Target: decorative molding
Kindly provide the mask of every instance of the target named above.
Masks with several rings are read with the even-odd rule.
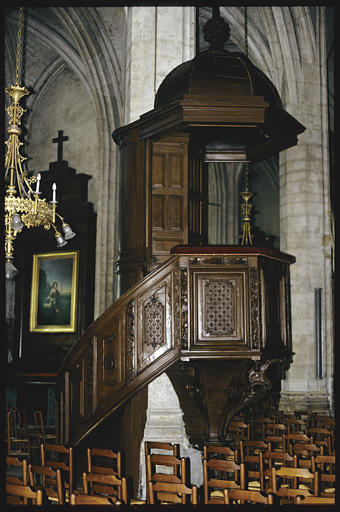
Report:
[[[188,287],[188,272],[187,268],[180,268],[180,287],[181,309],[181,345],[183,350],[188,350]]]
[[[259,320],[259,296],[260,292],[259,287],[259,274],[257,269],[252,267],[250,270],[250,303],[251,327],[251,348],[256,349],[260,348],[259,345],[260,337]]]
[[[127,331],[126,350],[127,363],[126,372],[126,379],[127,383],[131,381],[135,378],[136,374],[135,355],[135,317],[134,308],[135,310],[134,300],[131,300],[128,304],[126,310],[126,318],[127,326],[126,333]]]
[[[239,257],[232,258],[234,257],[216,257],[208,258],[200,257],[196,257],[194,258],[189,258],[189,263],[193,265],[201,264],[206,265],[216,265],[214,264],[223,265],[247,265],[249,259],[245,258]]]

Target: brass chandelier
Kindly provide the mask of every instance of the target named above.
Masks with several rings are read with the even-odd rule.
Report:
[[[40,173],[36,176],[29,176],[28,172],[23,169],[22,164],[27,158],[20,154],[20,148],[23,144],[19,139],[21,132],[20,125],[22,116],[25,111],[20,104],[21,97],[30,94],[26,87],[19,85],[19,73],[21,49],[23,8],[19,8],[17,46],[16,57],[16,84],[4,89],[11,98],[13,104],[6,109],[9,117],[8,138],[6,142],[7,148],[5,159],[5,181],[6,185],[5,198],[5,257],[7,262],[12,262],[14,249],[13,242],[24,226],[28,228],[35,227],[44,227],[45,231],[54,228],[57,247],[62,247],[76,235],[68,224],[64,222],[64,218],[56,212],[57,201],[56,196],[56,183],[52,184],[52,201],[47,202],[45,198],[41,197],[40,185],[41,177]],[[57,228],[56,221],[61,225],[62,234]]]

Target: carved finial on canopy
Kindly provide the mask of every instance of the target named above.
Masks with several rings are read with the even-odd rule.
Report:
[[[219,6],[212,7],[212,18],[207,21],[203,29],[204,34],[204,38],[210,45],[209,50],[223,50],[224,45],[229,38],[230,34],[230,28],[228,24],[220,15]]]

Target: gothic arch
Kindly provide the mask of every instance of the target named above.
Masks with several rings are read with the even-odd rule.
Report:
[[[111,136],[112,131],[123,123],[123,81],[120,74],[122,67],[113,44],[104,24],[95,8],[59,8],[52,7],[43,9],[29,8],[28,13],[27,36],[28,50],[32,56],[33,46],[50,48],[50,62],[44,61],[45,68],[36,75],[37,69],[30,73],[34,78],[33,87],[38,93],[28,97],[27,106],[32,109],[37,105],[52,82],[66,67],[78,77],[88,94],[96,114],[95,122],[98,135],[98,170],[97,181],[98,201],[96,207],[99,214],[97,224],[96,277],[95,317],[115,299],[114,265],[118,244],[117,235],[118,177],[117,179],[118,157],[116,147]],[[10,48],[9,62],[15,61],[14,42],[11,46],[6,44],[6,48]],[[11,26],[17,26],[17,10],[10,15]],[[16,31],[13,27],[7,39],[16,38]],[[126,26],[121,26],[123,34]],[[10,69],[12,77],[14,70]],[[126,17],[123,9],[125,23]]]

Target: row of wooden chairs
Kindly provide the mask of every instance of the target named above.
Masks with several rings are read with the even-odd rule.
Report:
[[[320,425],[317,425],[298,418],[289,418],[280,422],[275,418],[258,418],[253,420],[248,424],[241,420],[231,422],[228,429],[233,438],[235,448],[240,440],[262,440],[277,444],[279,449],[286,452],[288,447],[284,444],[295,436],[299,436],[303,442],[307,441],[320,447],[322,446],[325,454],[332,454],[335,450],[335,430],[334,419],[328,417],[328,421],[323,417],[323,424],[320,419]],[[313,420],[315,423],[315,416]]]
[[[6,427],[7,431],[7,454],[10,455],[31,458],[32,452],[35,449],[39,450],[41,443],[56,442],[56,437],[55,433],[47,433],[43,416],[42,411],[33,411],[32,416],[34,424],[34,428],[30,430],[28,423],[27,414],[25,410],[10,408],[7,414],[7,423]]]
[[[203,452],[204,492],[203,499],[205,503],[225,503],[225,489],[243,490],[276,495],[291,502],[297,494],[318,497],[319,491],[319,484],[324,485],[335,484],[335,456],[318,455],[314,457],[292,455],[288,453],[271,451],[271,446],[263,441],[240,440],[237,451],[227,447],[205,446]],[[40,488],[46,492],[48,499],[59,503],[63,500],[71,502],[71,495],[104,495],[114,502],[128,502],[126,480],[122,476],[121,454],[110,450],[87,448],[87,472],[82,475],[82,491],[75,490],[73,483],[73,458],[72,449],[57,445],[45,445],[41,445],[41,467],[22,461],[22,485],[29,483],[32,489]],[[185,503],[191,494],[191,500],[196,500],[197,489],[187,483],[187,460],[180,456],[179,444],[145,442],[145,449],[147,492],[147,502]],[[293,492],[275,484],[279,477],[289,480],[292,468],[301,472],[292,476]],[[309,486],[305,488],[296,485],[299,474]],[[321,497],[328,498],[334,496],[323,492],[321,487]],[[64,455],[64,461],[56,460],[56,455]],[[165,484],[173,487],[165,493]],[[102,458],[98,464],[95,459],[96,455]],[[284,469],[288,470],[288,475],[281,474]],[[102,462],[105,458],[109,461],[106,465]],[[279,470],[276,464],[283,465]],[[54,452],[54,458],[48,451]],[[46,491],[46,487],[55,489]],[[15,485],[19,482],[8,482]],[[264,468],[264,460],[268,461]],[[255,487],[253,479],[257,479]]]

